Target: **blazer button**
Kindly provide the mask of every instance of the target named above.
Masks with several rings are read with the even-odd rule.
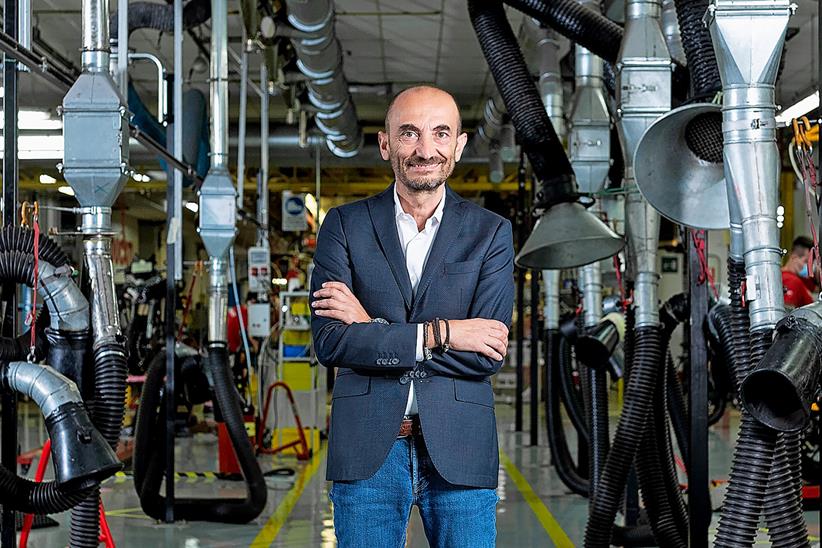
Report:
[[[425,370],[421,370],[419,373],[420,378],[426,378],[428,376],[426,371]]]
[[[404,385],[409,383],[410,382],[410,378],[408,376],[404,375],[399,379],[400,384]]]
[[[400,360],[397,358],[393,358],[391,362],[392,365],[396,365],[400,363]]]
[[[377,359],[376,364],[379,365],[384,365],[384,360],[382,359]]]

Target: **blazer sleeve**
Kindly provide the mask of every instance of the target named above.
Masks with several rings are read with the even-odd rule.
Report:
[[[312,308],[311,327],[315,352],[320,363],[327,367],[340,367],[376,370],[402,370],[415,368],[417,329],[416,324],[405,324],[355,323],[348,325],[338,320],[317,316]],[[333,281],[345,283],[352,290],[352,267],[349,256],[348,243],[343,227],[341,214],[337,208],[332,208],[327,214],[318,236],[310,287],[313,302],[313,293],[322,287],[323,283]]]
[[[510,221],[505,219],[499,225],[483,261],[478,282],[469,311],[468,318],[494,319],[504,323],[510,330],[512,319],[514,300],[513,262],[514,257],[512,229]],[[427,368],[441,375],[459,377],[485,377],[495,374],[502,365],[503,361],[496,361],[480,353],[474,352],[450,350],[446,353],[434,352],[432,359],[425,362]]]

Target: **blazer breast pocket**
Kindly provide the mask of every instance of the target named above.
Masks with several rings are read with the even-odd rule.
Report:
[[[361,375],[353,372],[348,373],[349,370],[341,369],[335,380],[332,399],[364,395],[369,393],[370,389],[370,384],[371,378],[367,375]]]

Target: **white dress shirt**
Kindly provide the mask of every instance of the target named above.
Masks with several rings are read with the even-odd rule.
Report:
[[[405,212],[401,204],[395,183],[394,187],[395,217],[401,247],[405,257],[407,270],[411,282],[413,294],[415,294],[430,251],[442,219],[445,199],[445,191],[433,215],[427,220],[423,230],[419,231],[416,221],[413,216]],[[410,388],[405,413],[407,415],[414,415],[418,413],[413,381],[408,384]],[[419,323],[417,331],[416,361],[422,361],[424,357],[423,346],[423,325]]]

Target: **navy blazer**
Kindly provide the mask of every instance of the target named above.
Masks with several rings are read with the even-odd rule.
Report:
[[[422,433],[432,461],[441,476],[451,484],[495,489],[498,475],[498,450],[493,393],[489,379],[503,364],[474,352],[434,350],[432,359],[416,363],[417,324],[437,317],[454,320],[474,318],[496,319],[510,327],[514,298],[512,230],[510,221],[459,197],[447,185],[443,217],[414,296],[397,232],[393,185],[376,196],[329,210],[319,233],[311,283],[312,294],[327,280],[346,283],[371,317],[385,318],[391,325],[376,323],[352,324],[312,315],[312,335],[317,358],[325,367],[339,367],[333,392],[327,470],[327,480],[357,480],[370,478],[383,463],[396,438],[407,402],[410,378],[414,381]]]

